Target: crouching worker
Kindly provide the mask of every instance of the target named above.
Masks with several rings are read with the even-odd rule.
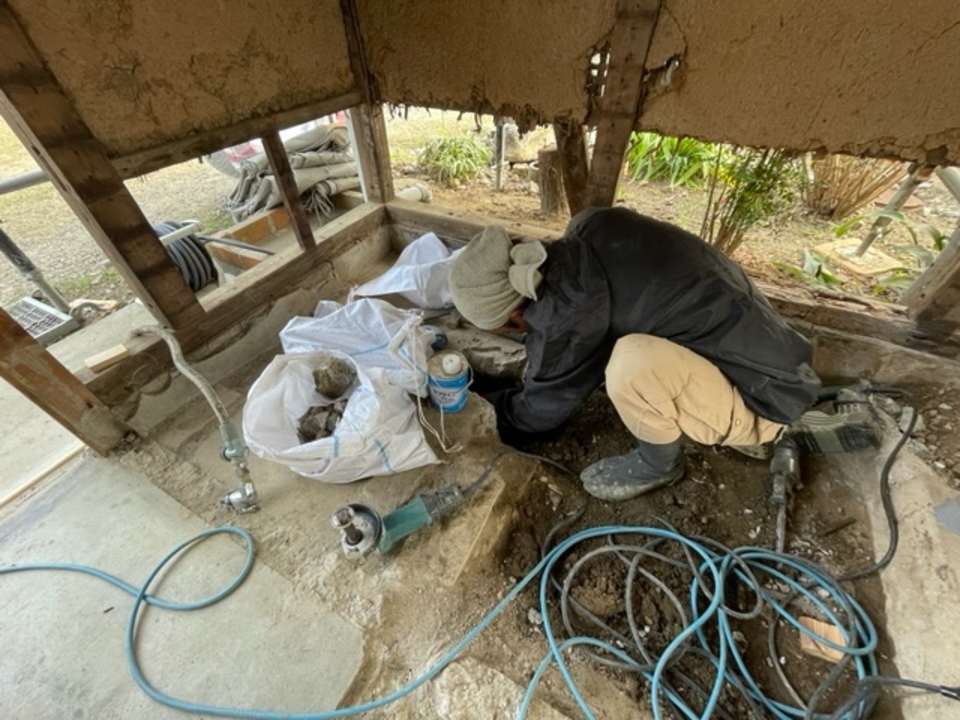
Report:
[[[559,427],[590,394],[603,384],[622,421],[638,441],[637,448],[625,455],[603,459],[582,471],[581,479],[588,493],[605,500],[625,500],[676,481],[684,475],[681,436],[705,445],[724,445],[752,454],[788,432],[807,451],[829,452],[866,447],[877,439],[870,407],[840,414],[811,411],[822,384],[810,365],[811,345],[785,324],[736,263],[699,238],[676,227],[621,208],[585,210],[572,220],[562,239],[546,244],[535,241],[512,242],[502,227],[489,227],[473,239],[453,263],[450,280],[454,303],[464,317],[478,327],[495,333],[523,334],[529,363],[522,387],[499,391],[487,396],[496,407],[500,436],[507,444]]]

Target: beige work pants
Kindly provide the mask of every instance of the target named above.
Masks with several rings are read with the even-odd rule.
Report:
[[[707,445],[748,446],[774,441],[784,426],[759,416],[746,407],[739,392],[715,365],[690,350],[664,339],[648,335],[634,334],[618,339],[606,369],[606,390],[627,428],[641,440],[655,444],[665,444],[677,440],[682,434],[696,442]]]

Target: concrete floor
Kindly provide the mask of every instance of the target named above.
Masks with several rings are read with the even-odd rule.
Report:
[[[163,690],[196,701],[300,713],[384,695],[430,666],[508,586],[491,574],[488,560],[512,520],[512,509],[535,474],[535,464],[514,456],[497,465],[488,492],[442,528],[430,528],[411,539],[396,558],[373,556],[360,566],[345,561],[328,517],[345,502],[363,502],[386,511],[418,490],[473,479],[498,447],[489,406],[475,401],[447,427],[454,438],[466,442],[466,451],[421,471],[342,486],[321,485],[254,457],[250,465],[264,505],[259,513],[236,517],[216,502],[234,483],[229,467],[218,458],[219,440],[212,415],[192,387],[179,377],[165,394],[145,401],[133,421],[148,438],[130,453],[106,460],[85,454],[0,511],[0,565],[38,561],[70,561],[95,565],[136,584],[167,551],[203,529],[229,523],[247,527],[256,539],[258,558],[253,574],[234,596],[215,607],[192,614],[150,609],[142,622],[139,646],[146,674]],[[23,573],[0,579],[0,718],[163,718],[184,716],[150,701],[135,685],[123,662],[123,640],[131,599],[99,581],[73,574]],[[901,675],[956,685],[954,628],[960,626],[960,537],[950,515],[956,496],[908,447],[895,468],[893,484],[901,532],[900,551],[883,577],[888,632],[896,652],[894,660]],[[494,666],[468,654],[402,704],[371,718],[512,718],[524,689]],[[215,538],[172,567],[158,590],[166,598],[198,598],[221,586],[242,563],[242,548],[230,538]],[[258,331],[242,338],[222,356],[199,363],[238,420],[245,392],[260,365],[237,370],[266,347],[292,309],[278,305]],[[23,478],[73,442],[24,408],[0,436],[0,456]],[[875,348],[886,364],[867,368],[882,383],[912,372],[960,387],[960,366],[897,351],[903,362],[891,362],[891,348]],[[850,457],[835,468],[862,492],[873,522],[873,535],[878,554],[886,547],[885,527],[876,491],[877,468]],[[938,697],[916,697],[903,702],[905,718],[944,718],[953,708]],[[636,717],[629,699],[607,706],[605,717]],[[542,702],[531,717],[561,720],[568,715]],[[508,627],[503,633],[503,656],[513,653],[517,641]],[[817,356],[839,368],[841,361],[820,343]],[[604,693],[603,677],[590,681]]]

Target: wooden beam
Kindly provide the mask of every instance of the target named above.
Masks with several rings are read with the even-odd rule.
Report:
[[[905,308],[826,290],[815,291],[804,288],[792,288],[756,282],[761,292],[783,317],[803,331],[806,327],[825,327],[857,335],[875,338],[908,348],[952,359],[960,359],[960,337],[950,323],[940,322],[917,323],[907,317]],[[443,238],[457,242],[466,242],[490,225],[503,226],[512,238],[533,238],[543,241],[557,239],[562,233],[543,228],[462,211],[447,209],[398,199],[388,204],[386,210],[395,229],[420,234],[431,231]]]
[[[276,183],[281,193],[284,205],[290,217],[298,244],[304,250],[309,250],[315,247],[316,243],[289,161],[287,153],[280,136],[276,130],[262,136],[263,146]]]
[[[933,262],[904,293],[901,299],[906,306],[909,315],[921,322],[940,321],[960,325],[960,225],[958,225],[946,246]]]
[[[779,314],[800,329],[807,325],[827,328],[889,342],[903,347],[953,359],[960,358],[960,337],[954,332],[955,326],[942,322],[919,323],[907,317],[905,307],[871,302],[862,298],[829,291],[814,291],[804,288],[782,287],[757,282],[760,290]]]
[[[82,441],[101,454],[105,454],[114,448],[130,430],[115,418],[106,406],[50,353],[32,338],[10,315],[0,308],[0,376]]]
[[[559,154],[559,160],[564,188],[571,217],[587,207],[587,185],[589,172],[586,143],[582,124],[574,121],[565,120],[553,123],[553,127]]]
[[[363,100],[363,94],[357,89],[340,96],[308,104],[267,116],[253,118],[225,127],[208,131],[111,159],[121,177],[126,178],[138,176],[205,155],[264,135],[270,132],[297,125],[339,112],[355,105]]]
[[[202,309],[109,160],[103,147],[92,135],[62,88],[44,64],[35,48],[25,34],[6,0],[0,1],[0,112],[131,288],[156,318],[177,328],[187,326],[202,316]]]
[[[232,282],[213,291],[204,297],[203,302],[208,314],[197,328],[197,336],[187,343],[185,350],[225,330],[233,324],[247,318],[261,307],[291,292],[307,274],[333,259],[351,246],[360,242],[388,221],[383,205],[367,203],[327,223],[317,231],[317,247],[309,253],[293,253],[289,250],[270,257]]]
[[[599,103],[596,143],[588,178],[585,201],[587,207],[611,206],[614,202],[629,141],[641,109],[644,91],[643,78],[646,59],[661,5],[661,0],[618,0],[615,25],[611,39],[609,67]]]
[[[317,246],[310,253],[291,248],[268,258],[230,283],[214,290],[204,297],[203,302],[208,314],[194,328],[178,332],[177,337],[186,354],[221,336],[236,324],[249,319],[272,302],[288,294],[303,283],[304,279],[354,244],[361,242],[387,224],[387,215],[383,206],[367,203],[327,223],[316,232]],[[99,374],[95,374],[86,369],[78,370],[77,376],[106,405],[116,405],[132,392],[172,366],[166,343],[152,336],[128,338],[124,343],[131,350],[131,357]]]

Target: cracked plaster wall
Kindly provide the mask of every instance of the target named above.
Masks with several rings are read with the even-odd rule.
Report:
[[[43,58],[63,86],[94,135],[106,145],[111,156],[120,156],[254,117],[263,116],[346,93],[354,87],[339,0],[275,0],[271,2],[190,0],[88,0],[9,0],[12,7]]]
[[[596,46],[602,44],[614,25],[614,0],[525,0],[422,0],[418,2],[383,2],[379,0],[356,0],[369,70],[387,102],[496,113],[512,116],[525,126],[538,121],[549,122],[556,118],[585,119],[588,105],[586,82],[590,60]]]
[[[954,0],[852,0],[797,3],[754,0],[709,5],[697,0],[665,0],[647,62],[648,71],[663,67],[670,57],[680,56],[683,64],[666,87],[659,72],[652,75],[639,126],[668,134],[693,136],[714,141],[896,157],[935,164],[960,163],[960,52],[960,4]]]

